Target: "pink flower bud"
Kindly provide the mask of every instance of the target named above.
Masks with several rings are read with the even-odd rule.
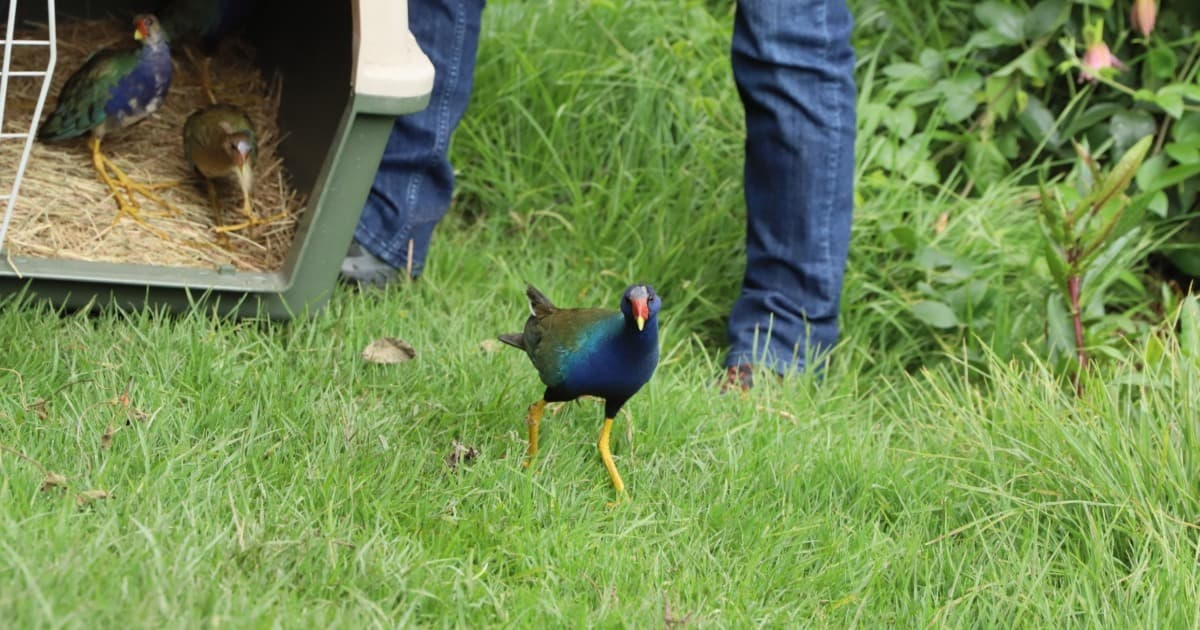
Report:
[[[1102,69],[1115,68],[1123,70],[1127,67],[1112,53],[1106,43],[1102,41],[1097,41],[1088,47],[1082,59],[1082,70],[1077,82],[1094,81]]]
[[[1156,0],[1134,0],[1131,10],[1131,15],[1130,20],[1135,29],[1141,33],[1144,37],[1148,37],[1153,32],[1156,22],[1158,8]]]

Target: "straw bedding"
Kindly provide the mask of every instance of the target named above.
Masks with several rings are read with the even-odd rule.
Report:
[[[189,167],[182,153],[182,128],[187,115],[209,103],[200,81],[199,52],[194,52],[195,63],[178,44],[172,48],[174,66],[172,86],[161,110],[130,128],[106,134],[101,150],[137,182],[144,183],[179,181],[178,185],[157,192],[180,212],[174,216],[159,216],[164,208],[138,195],[149,229],[125,217],[114,223],[118,209],[107,187],[96,176],[85,137],[54,143],[34,142],[5,245],[9,256],[20,256],[208,268],[230,265],[241,271],[277,271],[291,246],[297,217],[305,205],[302,196],[292,189],[276,149],[281,137],[276,121],[280,94],[278,82],[270,86],[252,62],[253,51],[241,41],[227,41],[211,61],[210,74],[217,100],[243,108],[254,124],[259,144],[253,195],[255,213],[264,218],[286,211],[286,218],[221,236],[213,229],[217,225],[240,222],[241,193],[234,180],[217,180],[220,217],[209,203],[205,181]],[[41,119],[50,115],[63,82],[97,49],[132,41],[133,26],[126,19],[72,21],[58,24],[58,61]],[[4,116],[4,132],[24,132],[31,123],[41,78],[11,77]],[[0,184],[8,191],[19,161],[22,141],[7,139],[0,143]],[[44,70],[48,53],[45,47],[21,46],[14,48],[11,70]],[[45,27],[25,28],[14,40],[45,39]]]

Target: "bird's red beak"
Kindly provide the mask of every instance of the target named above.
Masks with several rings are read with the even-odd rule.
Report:
[[[138,20],[135,25],[135,32],[134,36],[135,40],[141,41],[149,37],[148,29],[144,20]]]
[[[643,330],[645,323],[649,316],[649,309],[647,299],[641,298],[631,298],[630,301],[632,307],[632,311],[639,331]]]

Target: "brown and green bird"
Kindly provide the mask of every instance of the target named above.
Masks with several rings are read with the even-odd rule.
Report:
[[[139,43],[131,47],[103,49],[93,54],[68,78],[58,96],[56,107],[39,128],[38,139],[45,142],[64,140],[90,134],[89,143],[94,166],[100,179],[108,186],[118,205],[119,212],[126,214],[143,225],[135,192],[156,201],[173,211],[172,207],[152,191],[172,184],[140,184],[134,181],[101,152],[101,140],[107,133],[128,127],[144,119],[162,106],[171,84],[172,68],[169,45],[158,20],[153,15],[143,14],[134,18],[134,39]]]
[[[233,105],[217,104],[199,110],[190,115],[185,122],[183,130],[183,145],[186,161],[207,180],[210,203],[220,215],[214,179],[233,178],[238,182],[244,200],[239,212],[247,219],[237,224],[216,227],[219,232],[233,231],[260,224],[273,219],[263,220],[254,214],[251,198],[258,147],[254,128],[246,113]]]
[[[526,466],[538,450],[540,420],[546,403],[569,401],[587,395],[605,399],[605,419],[598,441],[600,455],[618,497],[624,495],[625,489],[610,452],[609,439],[614,420],[625,403],[649,381],[658,363],[658,315],[662,301],[651,286],[636,284],[627,288],[622,297],[619,310],[592,308],[558,308],[531,284],[526,291],[531,313],[521,333],[501,334],[498,340],[524,351],[532,362],[546,388],[541,398],[529,407],[527,418],[529,437]]]

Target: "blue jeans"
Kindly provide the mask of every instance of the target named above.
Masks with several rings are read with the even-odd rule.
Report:
[[[851,229],[855,133],[856,129],[854,69],[855,55],[850,42],[852,19],[845,0],[739,0],[730,54],[734,76],[744,108],[746,125],[744,184],[746,207],[746,265],[741,292],[732,309],[728,325],[730,351],[725,364],[759,363],[781,373],[806,367],[809,360],[830,350],[837,340],[839,303]]]
[[[409,0],[409,29],[435,67],[435,78],[429,104],[425,110],[397,118],[355,232],[355,238],[366,250],[398,269],[407,268],[410,239],[413,251],[412,274],[418,276],[423,268],[434,227],[448,211],[454,186],[454,174],[448,156],[451,134],[461,119],[470,97],[484,0]]]
[[[732,41],[732,69],[745,110],[746,128],[744,184],[746,204],[746,266],[741,293],[732,310],[728,328],[731,349],[726,364],[760,363],[780,372],[804,368],[810,356],[828,351],[837,341],[839,304],[849,240],[853,198],[855,119],[854,52],[850,44],[852,19],[845,0],[739,0]],[[448,209],[455,179],[447,155],[450,137],[469,101],[483,0],[410,0],[410,28],[438,72],[428,109],[397,119],[355,236],[367,250],[399,269],[406,267],[408,243],[413,240],[413,274],[422,270],[433,229]]]

